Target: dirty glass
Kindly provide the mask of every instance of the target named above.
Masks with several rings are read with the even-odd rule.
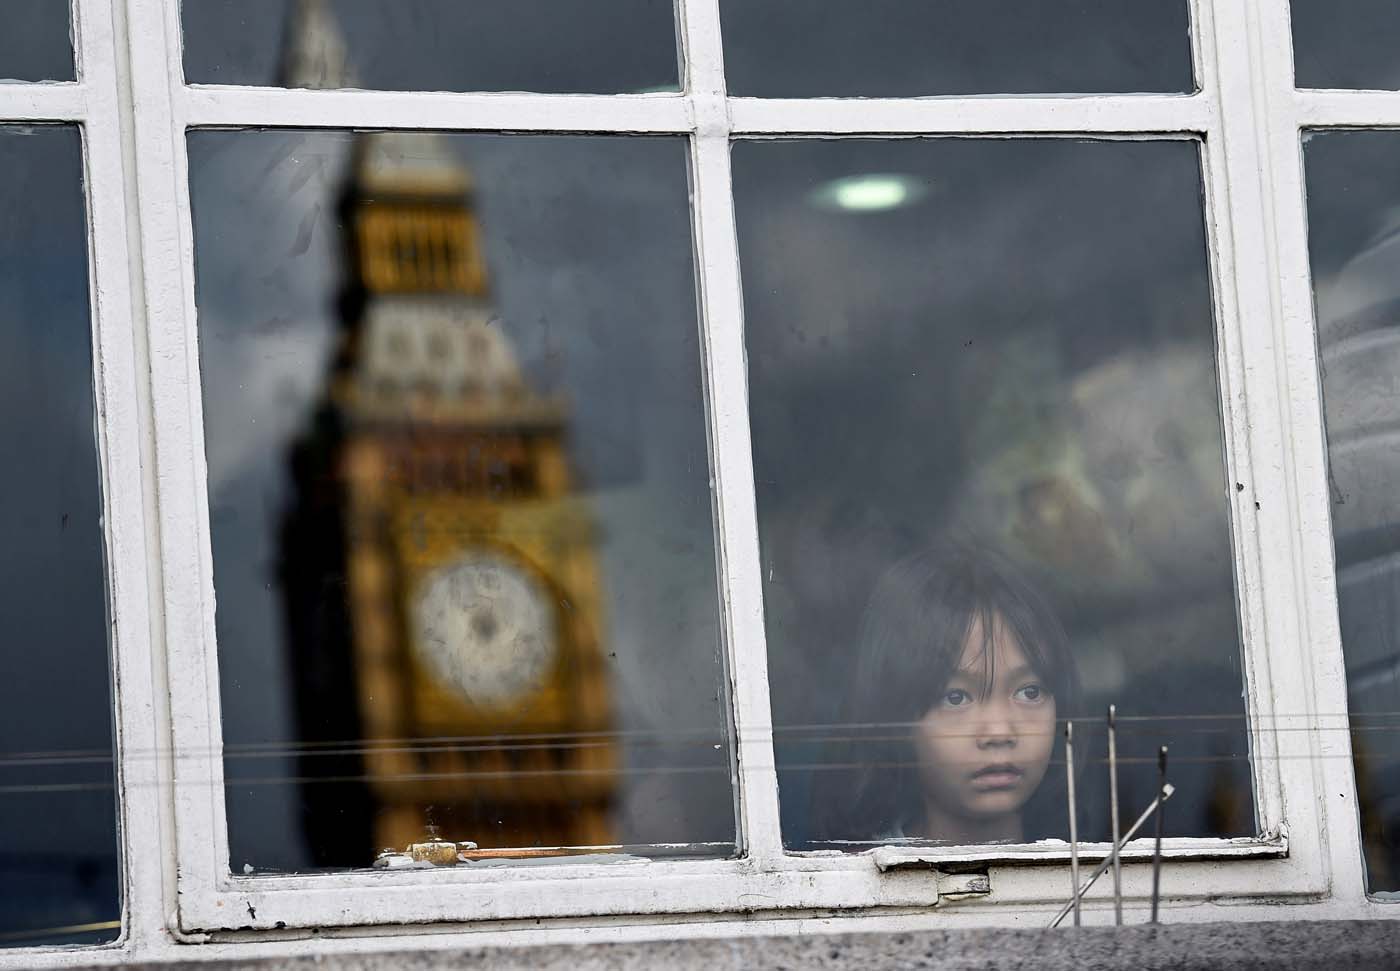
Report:
[[[189,142],[200,344],[231,858],[235,873],[371,866],[380,848],[399,849],[433,834],[486,852],[611,847],[618,853],[732,853],[735,833],[719,619],[684,139],[282,131],[192,133]]]
[[[1296,86],[1307,88],[1400,89],[1400,5],[1391,0],[1290,0],[1293,34]]]
[[[0,284],[0,468],[7,470],[0,480],[0,631],[0,783],[0,947],[109,941],[117,937],[120,908],[102,517],[92,381],[91,329],[81,147],[75,126],[0,127]]]
[[[1342,132],[1310,136],[1305,145],[1310,250],[1326,430],[1339,615],[1347,676],[1352,747],[1369,892],[1400,892],[1400,753],[1393,742],[1400,710],[1400,643],[1395,620],[1400,613],[1400,454],[1395,442],[1400,419],[1395,390],[1400,374],[1400,132]]]
[[[299,88],[359,88],[381,90],[516,91],[567,93],[631,93],[679,90],[679,73],[672,0],[471,0],[256,0],[183,0],[184,68],[189,83],[265,85]]]
[[[900,839],[971,843],[1067,838],[1062,727],[1075,719],[1081,838],[1109,838],[1104,712],[1118,709],[1123,817],[1135,818],[1156,792],[1156,750],[1170,746],[1169,836],[1241,836],[1255,833],[1227,496],[1248,486],[1226,482],[1197,141],[920,139],[739,142],[733,158],[769,663],[784,835],[788,847],[860,846]]]
[[[1186,0],[881,0],[812,3],[807,0],[720,0],[729,93],[736,95],[766,97],[888,97],[1006,93],[1188,92],[1194,89],[1189,16]]]
[[[6,0],[3,13],[4,29],[0,31],[0,81],[73,81],[75,76],[70,29],[69,3],[62,0]]]

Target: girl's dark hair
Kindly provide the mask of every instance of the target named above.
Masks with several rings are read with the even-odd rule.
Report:
[[[1013,635],[1030,664],[1054,696],[1059,719],[1071,716],[1078,704],[1079,684],[1066,634],[1045,599],[1000,556],[968,546],[948,545],[919,552],[895,563],[876,583],[862,617],[854,664],[854,679],[841,732],[850,739],[835,761],[851,769],[822,772],[828,784],[815,787],[814,837],[819,840],[879,840],[901,830],[923,812],[923,800],[912,740],[913,728],[940,696],[958,666],[975,620],[981,623],[986,676],[990,682],[994,661],[991,635],[996,623]]]

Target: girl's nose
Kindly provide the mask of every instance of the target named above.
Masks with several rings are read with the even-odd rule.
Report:
[[[1009,711],[1003,705],[988,705],[985,710],[984,718],[977,727],[977,744],[979,749],[987,749],[1013,747],[1016,743],[1016,734]]]

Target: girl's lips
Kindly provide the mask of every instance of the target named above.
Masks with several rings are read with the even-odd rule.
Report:
[[[1019,784],[1024,774],[1020,768],[1010,764],[998,764],[987,766],[973,773],[969,781],[978,789],[988,790],[1013,787]]]

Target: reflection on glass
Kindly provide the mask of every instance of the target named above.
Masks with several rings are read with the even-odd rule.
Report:
[[[618,93],[679,90],[679,71],[671,0],[595,0],[589,3],[554,0],[408,0],[278,0],[183,0],[184,68],[189,83],[362,88],[379,90],[520,91],[571,93]]]
[[[69,3],[52,0],[6,0],[4,7],[4,30],[0,32],[0,81],[72,81],[75,75],[70,30]]]
[[[433,833],[486,850],[621,846],[699,844],[693,852],[727,855],[735,840],[688,208],[683,139],[284,132],[196,132],[189,138],[231,849],[234,871],[369,866],[380,847],[401,850]]]
[[[120,913],[100,483],[95,436],[86,240],[80,138],[73,126],[0,127],[0,263],[0,393],[0,537],[0,630],[0,669],[8,673],[0,682],[0,947],[60,943],[96,943],[117,938]]]
[[[1311,136],[1306,145],[1309,232],[1327,437],[1340,622],[1347,671],[1353,753],[1370,893],[1400,891],[1400,754],[1390,742],[1400,710],[1400,647],[1395,620],[1400,604],[1400,450],[1395,446],[1400,417],[1395,391],[1400,368],[1400,134],[1392,132],[1348,132]]]
[[[1396,53],[1400,46],[1400,5],[1391,0],[1290,0],[1293,31],[1295,73],[1297,87],[1314,88],[1400,89],[1400,59]]]
[[[947,139],[893,140],[739,142],[733,162],[745,305],[762,566],[785,842],[794,847],[924,838],[973,843],[1067,836],[1061,729],[1076,718],[1082,837],[1108,838],[1103,712],[1113,702],[1120,712],[1121,795],[1134,816],[1155,790],[1155,751],[1170,745],[1178,791],[1166,820],[1170,835],[1237,836],[1254,832],[1211,310],[1197,143]]]
[[[1194,90],[1188,6],[1184,0],[875,0],[858,3],[811,4],[805,0],[720,0],[729,91],[734,95],[768,97],[894,97],[994,93],[1181,92]]]

